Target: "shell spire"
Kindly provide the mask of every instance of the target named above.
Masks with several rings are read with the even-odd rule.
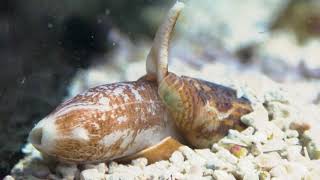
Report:
[[[184,6],[184,3],[177,1],[168,13],[166,20],[164,21],[156,33],[152,47],[147,57],[146,67],[148,79],[153,80],[157,79],[158,83],[162,81],[162,80],[168,73],[168,62],[169,42],[170,40],[177,20],[180,14],[180,13]]]

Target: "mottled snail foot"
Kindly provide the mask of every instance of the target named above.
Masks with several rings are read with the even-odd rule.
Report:
[[[171,137],[167,137],[161,141],[160,142],[137,153],[126,157],[115,160],[118,162],[124,163],[128,163],[135,159],[144,157],[145,158],[147,159],[149,164],[162,160],[168,160],[174,151],[178,150],[179,147],[183,145],[178,141],[175,139]]]

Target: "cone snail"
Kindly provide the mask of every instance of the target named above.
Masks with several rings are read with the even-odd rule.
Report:
[[[169,43],[175,24],[184,4],[180,2],[176,2],[169,12],[167,18],[157,32],[146,63],[147,74],[134,82],[124,82],[102,85],[90,89],[64,102],[34,127],[30,133],[29,139],[33,146],[45,155],[53,157],[60,161],[75,163],[84,163],[97,162],[141,156],[147,156],[149,160],[154,161],[166,158],[181,145],[176,139],[181,135],[188,145],[199,148],[208,147],[226,134],[229,128],[241,129],[245,126],[239,121],[241,116],[252,111],[249,100],[236,97],[236,92],[232,89],[209,82],[184,76],[180,77],[168,71],[168,53]]]

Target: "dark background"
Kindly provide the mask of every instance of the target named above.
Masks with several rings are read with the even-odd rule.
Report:
[[[151,37],[155,30],[145,22],[141,13],[143,8],[150,6],[159,6],[161,2],[167,6],[174,1],[130,0],[71,0],[59,1],[37,0],[1,0],[0,5],[0,120],[0,161],[0,178],[9,173],[12,167],[22,156],[21,149],[26,142],[28,133],[35,123],[45,116],[57,106],[67,94],[67,88],[72,77],[78,70],[88,68],[95,56],[110,51],[112,42],[107,38],[111,28],[117,29],[126,34],[133,40],[141,36]]]

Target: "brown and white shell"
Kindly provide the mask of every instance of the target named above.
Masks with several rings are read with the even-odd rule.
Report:
[[[56,158],[62,161],[82,163],[110,160],[133,154],[157,143],[166,137],[172,135],[172,129],[166,112],[158,96],[156,83],[145,80],[143,78],[135,82],[127,82],[104,85],[93,88],[63,103],[54,111],[44,119],[37,124],[30,134],[30,139],[32,144],[43,153]]]

